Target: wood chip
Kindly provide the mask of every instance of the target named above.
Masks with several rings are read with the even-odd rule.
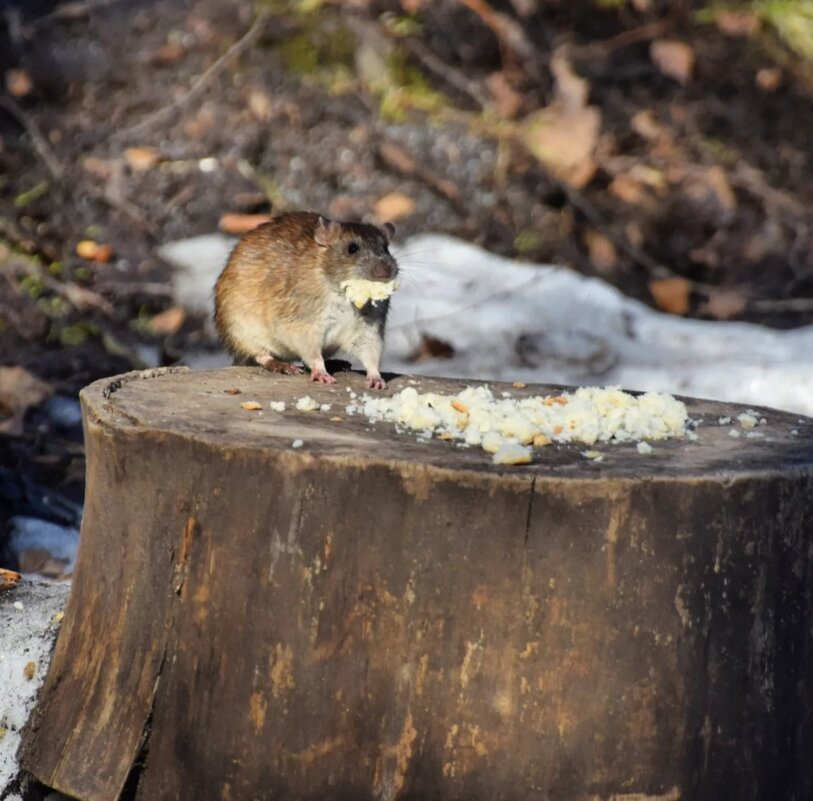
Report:
[[[243,409],[249,411],[256,411],[262,409],[262,405],[255,401],[248,401],[240,404]]]

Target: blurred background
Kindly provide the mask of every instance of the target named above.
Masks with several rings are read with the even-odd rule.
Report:
[[[275,211],[305,208],[343,219],[396,222],[399,239],[426,232],[450,234],[510,258],[557,265],[604,280],[625,294],[672,315],[788,329],[813,323],[813,103],[813,0],[748,0],[714,3],[683,0],[267,0],[263,2],[168,0],[0,0],[0,564],[54,576],[70,574],[84,489],[84,462],[77,392],[95,378],[139,367],[176,364],[190,353],[218,353],[207,320],[178,297],[159,248],[172,241],[219,231],[237,236]],[[414,361],[442,360],[455,345],[426,337]],[[432,266],[430,254],[411,254],[417,279]]]

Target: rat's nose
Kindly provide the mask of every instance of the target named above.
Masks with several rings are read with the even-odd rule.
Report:
[[[373,269],[373,275],[375,279],[382,280],[390,280],[396,276],[397,272],[397,266],[394,261],[377,261]]]

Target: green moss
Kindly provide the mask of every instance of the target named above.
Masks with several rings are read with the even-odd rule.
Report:
[[[303,31],[285,40],[280,47],[281,54],[286,67],[291,71],[301,76],[316,76],[325,71],[330,73],[341,67],[349,68],[353,65],[354,57],[353,38],[343,25],[336,22],[325,21],[321,16],[313,19],[307,18],[303,24]]]
[[[753,8],[763,21],[775,29],[782,40],[798,55],[808,61],[813,61],[813,0],[762,0],[754,3]]]
[[[102,240],[104,237],[104,233],[102,227],[98,224],[92,224],[87,226],[85,230],[85,234],[88,239],[98,240]]]
[[[88,339],[98,337],[100,333],[100,328],[90,321],[82,320],[72,325],[66,326],[56,330],[52,330],[51,337],[55,339],[62,345],[68,347],[83,345]]]
[[[65,300],[57,295],[51,295],[42,297],[37,300],[37,306],[49,317],[53,319],[58,319],[63,318],[68,315],[70,309]]]
[[[49,188],[49,181],[41,181],[29,189],[16,196],[14,200],[14,206],[17,208],[24,208],[45,194],[46,194]]]
[[[533,229],[524,229],[517,234],[514,241],[514,246],[518,254],[525,255],[537,251],[542,243],[542,236],[540,232]]]
[[[63,276],[64,272],[64,266],[62,262],[58,261],[53,261],[48,267],[48,273],[52,276],[58,278]]]
[[[422,24],[415,16],[392,16],[386,18],[384,22],[387,29],[394,35],[398,37],[404,37],[417,34],[424,28]]]
[[[45,285],[41,278],[35,275],[26,275],[20,280],[19,285],[20,289],[31,298],[35,300],[42,296],[46,289]]]
[[[438,112],[450,105],[446,97],[432,88],[423,73],[416,67],[408,63],[403,53],[396,52],[389,58],[386,73],[373,89],[379,97],[379,110],[382,117],[399,123],[405,120],[410,110],[417,110],[429,113]]]
[[[78,266],[73,270],[73,275],[76,280],[85,281],[89,280],[92,276],[90,269],[84,266]]]

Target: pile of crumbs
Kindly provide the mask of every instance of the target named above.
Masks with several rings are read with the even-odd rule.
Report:
[[[428,440],[433,436],[446,440],[455,440],[466,446],[478,446],[490,454],[496,464],[522,464],[531,462],[533,450],[554,443],[584,443],[656,440],[687,435],[688,415],[684,403],[665,393],[650,393],[634,396],[617,388],[581,388],[560,395],[517,398],[504,397],[496,398],[486,386],[468,387],[458,394],[420,393],[413,387],[408,387],[389,397],[372,397],[366,394],[346,407],[349,414],[364,414],[371,422],[390,421],[401,427],[417,432],[420,439]],[[648,453],[647,448],[639,448],[640,453]]]
[[[388,299],[399,287],[399,283],[395,280],[385,282],[362,279],[351,279],[342,282],[340,286],[346,296],[357,308],[361,309],[369,302],[375,303]]]

